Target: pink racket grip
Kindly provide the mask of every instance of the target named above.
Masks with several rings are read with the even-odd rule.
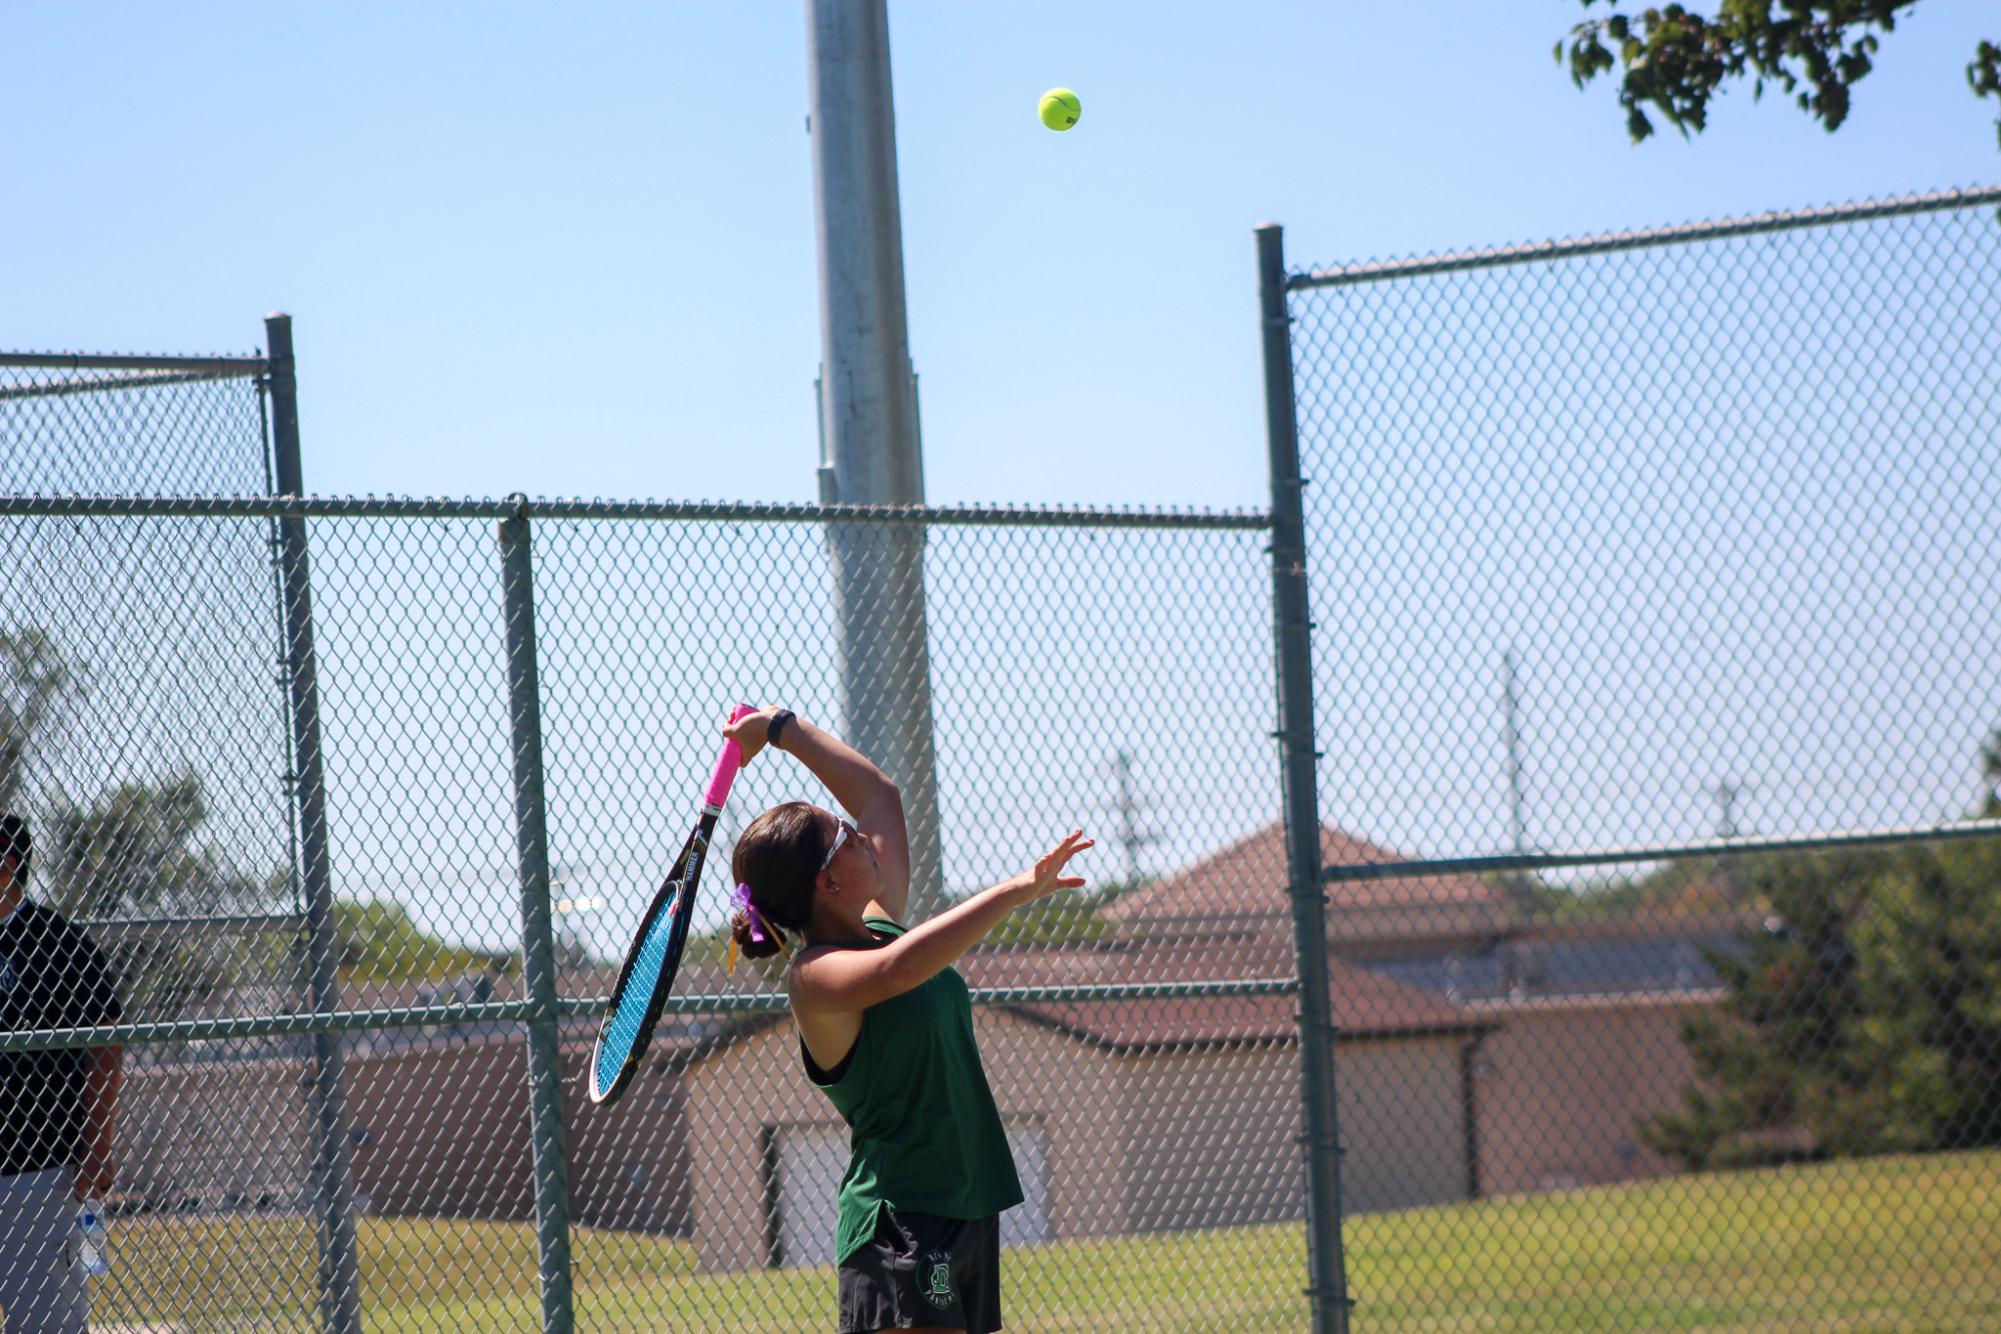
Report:
[[[734,781],[743,763],[743,752],[740,743],[730,738],[723,745],[703,798],[704,807],[720,809],[725,803]],[[729,720],[732,724],[756,710],[748,704],[740,703],[732,709]]]

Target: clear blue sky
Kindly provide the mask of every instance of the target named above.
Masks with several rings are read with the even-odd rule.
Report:
[[[10,7],[0,70],[11,188],[0,221],[0,347],[68,350],[245,351],[257,345],[267,309],[297,319],[308,486],[317,491],[808,499],[813,493],[812,379],[819,359],[802,4],[41,4]],[[1549,50],[1582,11],[1575,3],[918,4],[891,8],[907,271],[931,499],[1258,504],[1265,493],[1249,228],[1268,217],[1285,223],[1295,261],[1333,262],[1834,202],[2001,179],[1991,105],[1974,100],[1961,74],[1992,8],[1933,0],[1890,38],[1845,130],[1831,137],[1779,98],[1731,91],[1703,138],[1628,145],[1609,85],[1576,93]],[[1034,119],[1037,94],[1057,83],[1081,92],[1082,125],[1056,136]]]
[[[0,348],[93,351],[250,351],[271,308],[296,318],[307,482],[317,492],[810,499],[817,451],[811,387],[819,355],[802,3],[727,5],[42,5],[11,8],[0,73],[13,193],[0,218]],[[1282,221],[1295,264],[1329,263],[1648,226],[2001,181],[1991,105],[1973,99],[1962,73],[1992,8],[1932,0],[1886,44],[1847,129],[1831,137],[1783,100],[1729,91],[1703,138],[1628,145],[1610,86],[1574,91],[1550,49],[1583,11],[1574,3],[919,4],[891,4],[912,352],[922,377],[927,479],[932,500],[1263,505],[1266,491],[1251,227]],[[1323,644],[1322,707],[1330,715],[1402,700],[1403,659],[1454,612],[1452,654],[1424,656],[1425,705],[1391,707],[1369,726],[1342,723],[1323,784],[1332,819],[1410,850],[1495,848],[1504,835],[1494,680],[1502,646],[1524,648],[1531,833],[1553,845],[1702,833],[1711,820],[1705,786],[1727,776],[1750,784],[1745,827],[1768,831],[1865,818],[1936,818],[1967,793],[1971,744],[1991,717],[1990,644],[1971,628],[1935,648],[1932,705],[1848,711],[1871,694],[1845,678],[1788,740],[1734,725],[1764,697],[1728,685],[1763,640],[1746,630],[1701,661],[1724,685],[1659,717],[1619,712],[1620,654],[1594,640],[1582,663],[1451,586],[1394,600],[1390,580],[1373,606],[1388,638],[1358,664],[1393,680],[1343,684]],[[429,718],[425,678],[376,692],[376,651],[453,661],[491,595],[418,561],[384,584],[323,550],[318,569],[336,820],[377,819],[398,855],[428,926],[504,937],[514,911],[498,718],[402,747],[408,717]],[[1074,702],[1111,681],[1216,733],[1143,750],[1139,781],[1157,870],[1182,863],[1274,815],[1269,758],[1233,740],[1264,728],[1270,695],[1258,667],[1190,673],[1148,621],[1043,682]],[[570,715],[561,644],[605,629],[585,616],[566,631],[559,588],[548,602],[556,850],[573,887],[615,900],[595,926],[609,949],[654,875],[657,832],[625,817],[669,787],[649,767],[707,755],[706,707],[656,690],[598,720],[647,744],[571,763],[603,738]],[[935,661],[947,768],[969,783],[946,834],[955,887],[1010,868],[1027,838],[1019,793],[949,748],[989,719],[978,681],[954,676],[949,642]],[[1104,818],[1109,781],[1100,755],[1033,794],[1033,821]],[[1262,654],[1261,572],[1240,600],[1178,599],[1215,643]],[[1057,136],[1035,120],[1037,95],[1059,83],[1082,94],[1081,126]],[[1854,802],[1789,789],[1813,755],[1857,778]],[[1015,775],[1062,742],[998,728],[1023,746],[998,762]],[[784,682],[791,703],[832,705],[824,672]],[[747,779],[743,810],[791,792],[761,773]],[[1632,627],[1609,612],[1581,623],[1621,645]],[[1820,609],[1842,610],[1850,592],[1799,580]],[[1645,811],[1603,801],[1603,789],[1638,781]],[[1159,570],[1122,585],[1170,600],[1176,586]],[[469,717],[499,697],[449,679]],[[1198,707],[1169,704],[1195,680],[1220,682]],[[366,862],[342,862],[345,889],[368,890]],[[1643,744],[1618,753],[1621,719]]]

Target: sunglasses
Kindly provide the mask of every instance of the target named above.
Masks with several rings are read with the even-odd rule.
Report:
[[[851,834],[859,835],[850,823],[844,819],[837,819],[837,830],[836,835],[823,858],[818,869],[822,873],[830,866],[832,861]]]

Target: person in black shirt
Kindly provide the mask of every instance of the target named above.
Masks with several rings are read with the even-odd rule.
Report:
[[[122,1051],[120,1047],[0,1053],[0,1306],[5,1334],[68,1334],[86,1329],[87,1293],[73,1238],[77,1201],[105,1196],[113,1182],[113,1129]],[[123,1013],[105,957],[88,936],[54,910],[25,898],[33,852],[27,825],[18,816],[0,813],[0,1032],[117,1024]]]

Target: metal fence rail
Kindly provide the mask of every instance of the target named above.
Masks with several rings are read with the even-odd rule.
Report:
[[[1824,1322],[1863,1306],[1924,1325],[1979,1326],[1994,1310],[1992,1285],[1951,1277],[1991,1266],[1962,1198],[1991,1188],[2001,1130],[2001,1033],[1992,1024],[1992,922],[2001,911],[2001,675],[2001,231],[1991,187],[1584,239],[1289,272],[1279,368],[1295,390],[1308,534],[1321,862],[1332,952],[1488,1025],[1463,1039],[1466,1174],[1426,1208],[1369,1219],[1355,1193],[1383,1127],[1342,1118],[1349,1211],[1336,1249],[1358,1328],[1441,1327],[1509,1312],[1532,1328]],[[1916,1153],[1938,1211],[1915,1216],[1838,1163],[1895,1151]],[[1342,1061],[1342,1083],[1371,1076],[1422,1102],[1415,1063]],[[1926,1255],[1923,1306],[1900,1305],[1885,1255]],[[1706,1237],[1707,1266],[1676,1262],[1658,1240],[1673,1228]],[[1805,1164],[1794,1176],[1672,1179],[1690,1169]],[[1442,1254],[1481,1257],[1471,1278],[1444,1274]],[[1788,1255],[1759,1251],[1772,1226],[1796,1239]],[[1319,1327],[1346,1328],[1348,1309],[1323,1300]]]

